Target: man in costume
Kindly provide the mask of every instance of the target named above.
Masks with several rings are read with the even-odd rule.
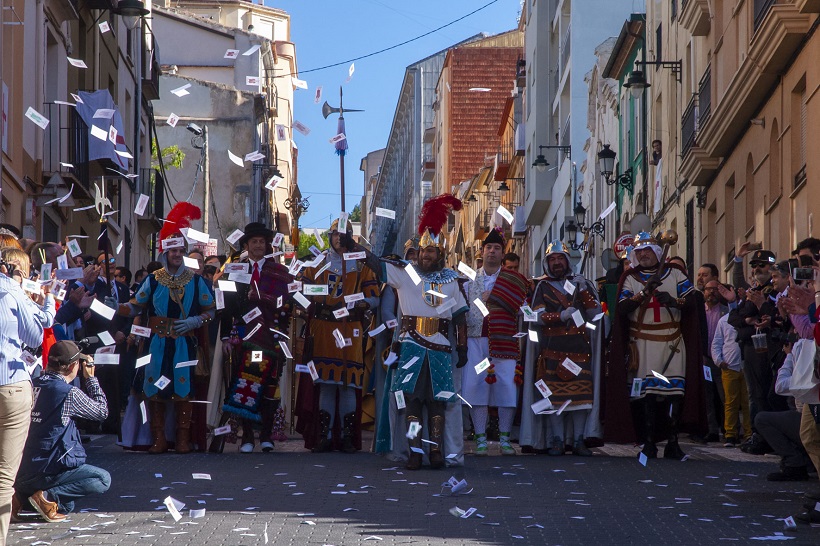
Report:
[[[520,307],[525,304],[530,281],[514,270],[501,268],[506,243],[503,233],[497,229],[493,229],[482,242],[483,265],[476,273],[475,279],[465,284],[467,300],[472,304],[467,315],[468,359],[470,366],[463,372],[462,395],[471,406],[470,413],[475,432],[476,455],[488,455],[488,449],[486,431],[489,406],[497,406],[499,418],[499,441],[502,455],[515,455],[516,451],[509,441],[516,410],[518,385],[522,384],[523,368],[520,364],[519,340],[513,337],[517,332],[517,319]]]
[[[318,416],[314,412],[313,394],[300,388],[300,419],[299,428],[305,438],[305,445],[317,452],[330,451],[333,447],[331,435],[338,412],[342,420],[342,451],[352,453],[359,449],[361,413],[357,411],[364,381],[364,332],[369,328],[370,310],[377,307],[379,302],[379,285],[376,271],[354,259],[345,259],[345,254],[353,251],[356,246],[352,238],[352,227],[349,221],[340,231],[338,218],[331,225],[329,238],[331,247],[322,263],[304,269],[300,277],[306,294],[313,294],[311,286],[326,287],[326,295],[312,295],[308,323],[308,345],[313,345],[306,351],[315,366],[318,377],[313,381],[318,390]]]
[[[272,434],[275,414],[280,402],[279,381],[286,359],[281,343],[287,344],[292,297],[288,294],[288,286],[294,279],[287,268],[271,258],[274,233],[262,223],[252,222],[247,225],[238,243],[248,254],[243,262],[251,275],[249,284],[236,283],[236,292],[225,292],[225,307],[221,319],[222,345],[224,356],[232,362],[231,384],[222,410],[241,418],[242,434],[240,453],[251,453],[254,448],[254,424],[261,424],[259,439],[263,453],[274,450]]]
[[[632,416],[636,434],[644,443],[641,453],[648,458],[657,458],[658,425],[666,424],[667,436],[664,458],[681,459],[685,456],[678,443],[678,433],[684,426],[692,433],[703,434],[706,422],[702,386],[704,374],[702,363],[698,300],[694,297],[692,283],[678,265],[661,263],[663,251],[652,235],[640,231],[629,254],[632,267],[625,272],[620,280],[609,366],[609,384],[607,389],[606,432],[610,439],[629,441],[623,430],[629,427],[623,420],[627,396],[631,401]]]
[[[164,262],[164,267],[149,275],[130,302],[120,306],[120,314],[135,317],[146,307],[148,312],[148,326],[151,330],[149,350],[150,361],[145,367],[143,391],[148,403],[152,441],[149,453],[155,454],[166,452],[168,448],[165,432],[165,410],[168,401],[173,401],[176,417],[175,451],[179,453],[191,452],[192,384],[192,367],[208,364],[200,361],[196,331],[215,317],[214,299],[204,279],[183,265],[185,241],[181,230],[190,226],[191,219],[198,219],[202,212],[188,202],[178,202],[170,212],[159,235],[162,253],[160,260]]]
[[[459,368],[467,363],[467,344],[465,315],[468,307],[458,285],[456,272],[444,266],[444,236],[441,231],[451,210],[461,210],[461,201],[451,195],[443,195],[426,201],[421,211],[418,231],[421,236],[417,264],[395,261],[385,261],[387,284],[396,289],[401,313],[401,324],[399,340],[396,348],[398,359],[390,391],[397,401],[399,408],[405,406],[405,418],[410,449],[407,468],[415,471],[421,467],[423,456],[421,426],[423,410],[427,409],[430,446],[429,459],[432,468],[441,468],[446,462],[442,451],[445,441],[445,415],[447,403],[456,401],[452,364],[451,344],[448,338],[452,321],[455,331]],[[453,451],[454,446],[448,446],[448,451]]]
[[[573,454],[581,456],[591,456],[592,452],[585,446],[584,439],[588,416],[593,405],[596,379],[592,361],[597,357],[598,347],[592,344],[592,334],[586,326],[602,311],[596,290],[592,282],[580,275],[574,275],[570,267],[568,249],[559,239],[548,245],[543,263],[545,276],[536,286],[531,307],[538,315],[537,325],[533,329],[538,332],[538,348],[533,377],[534,382],[543,381],[536,386],[543,396],[549,398],[554,409],[564,407],[561,413],[553,413],[548,416],[552,439],[548,454],[556,456],[564,455],[566,422],[571,420],[573,433]],[[530,411],[526,406],[523,411]]]

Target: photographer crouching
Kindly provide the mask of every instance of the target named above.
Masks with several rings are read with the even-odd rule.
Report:
[[[110,474],[105,470],[85,463],[87,456],[73,418],[81,418],[93,421],[104,421],[108,414],[106,397],[94,375],[93,358],[82,353],[77,344],[71,341],[60,341],[51,348],[45,373],[33,381],[34,400],[31,416],[31,424],[16,482],[12,516],[16,517],[22,499],[27,499],[47,522],[59,522],[66,518],[65,514],[73,510],[75,500],[94,493],[103,493],[110,488]],[[78,375],[82,376],[83,391],[70,384]]]

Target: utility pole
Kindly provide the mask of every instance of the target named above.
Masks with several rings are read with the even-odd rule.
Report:
[[[211,198],[210,193],[209,157],[208,127],[206,124],[203,128],[204,144],[203,178],[204,182],[204,196],[203,219],[203,231],[209,235],[209,220],[210,202]]]
[[[332,107],[325,101],[322,108],[322,112],[325,119],[332,113],[339,113],[337,129],[337,134],[345,134],[345,126],[344,115],[345,111],[350,112],[361,112],[364,110],[344,109],[343,104],[343,91],[340,85],[340,106],[337,108]],[[348,149],[347,138],[335,143],[336,152],[340,159],[341,206],[341,210],[345,212],[345,187],[344,158]]]

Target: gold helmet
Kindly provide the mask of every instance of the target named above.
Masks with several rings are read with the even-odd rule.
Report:
[[[444,253],[446,239],[442,231],[447,222],[448,216],[452,210],[459,211],[462,207],[462,202],[457,198],[450,194],[444,194],[430,199],[424,203],[419,218],[419,223],[418,232],[421,236],[419,243],[419,250],[431,246],[436,246]]]

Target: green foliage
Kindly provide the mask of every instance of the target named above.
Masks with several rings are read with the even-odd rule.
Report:
[[[314,245],[321,250],[329,248],[328,231],[321,234],[324,245],[322,248],[317,242],[317,238],[311,229],[311,232],[301,231],[299,237],[299,244],[296,250],[296,256],[299,257],[310,255],[310,247]]]
[[[186,155],[177,145],[172,145],[162,149],[161,155],[164,165],[178,169],[183,169],[183,161]],[[159,166],[158,148],[156,139],[152,139],[151,150],[152,156],[152,168],[155,168]]]
[[[349,216],[349,220],[352,222],[361,222],[361,214],[362,216],[360,204],[356,204],[351,212]]]

